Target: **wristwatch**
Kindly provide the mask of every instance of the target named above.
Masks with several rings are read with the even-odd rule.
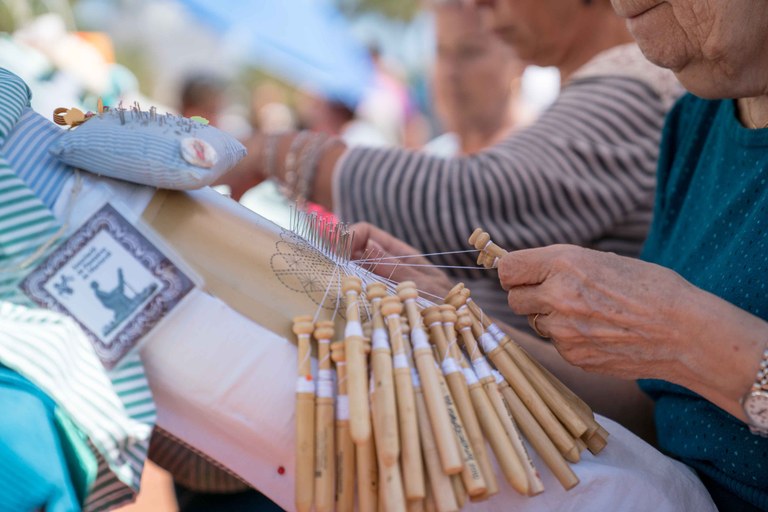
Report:
[[[768,437],[768,347],[763,353],[759,369],[754,382],[750,390],[741,398],[741,403],[748,420],[749,427],[751,432],[764,437]]]

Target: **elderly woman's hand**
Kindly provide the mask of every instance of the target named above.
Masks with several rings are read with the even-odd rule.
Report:
[[[692,287],[671,270],[655,265],[611,254],[565,245],[557,245],[541,249],[512,252],[500,260],[498,268],[501,284],[508,292],[508,303],[515,313],[529,315],[529,320],[538,332],[553,339],[564,358],[570,362],[591,371],[632,378],[666,375],[677,363],[680,352],[685,352],[684,341],[674,337],[682,313],[679,301],[689,301]]]
[[[567,245],[555,245],[550,247],[512,252],[501,259],[498,267],[501,284],[508,292],[508,302],[514,312],[529,316],[529,322],[541,333],[549,337],[566,360],[589,371],[626,378],[661,378],[688,387],[739,416],[738,399],[749,386],[767,338],[766,322],[690,284],[673,271],[657,265],[629,258]]]
[[[351,254],[353,261],[357,260],[358,264],[378,275],[400,282],[407,281],[414,281],[420,291],[426,292],[431,295],[430,299],[445,296],[454,284],[443,271],[432,265],[426,257],[420,255],[418,250],[393,236],[387,232],[369,223],[361,222],[351,226],[354,236]]]

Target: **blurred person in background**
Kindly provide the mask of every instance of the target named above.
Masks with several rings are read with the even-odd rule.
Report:
[[[179,113],[184,117],[201,117],[207,120],[212,126],[220,126],[220,118],[227,104],[227,82],[222,78],[213,74],[202,72],[196,72],[185,77],[182,82],[179,93]]]
[[[468,237],[475,227],[483,226],[500,246],[513,250],[565,242],[637,257],[651,220],[657,157],[664,117],[681,90],[672,73],[648,62],[632,39],[623,21],[614,13],[608,0],[477,0],[488,15],[494,31],[525,64],[557,67],[563,84],[558,98],[532,125],[512,133],[490,147],[471,155],[446,159],[397,148],[348,148],[342,141],[317,134],[290,133],[275,137],[256,135],[247,142],[250,157],[224,177],[236,198],[266,177],[279,181],[290,200],[310,200],[334,211],[343,222],[370,221],[426,254],[465,251]],[[451,276],[465,281],[487,313],[528,330],[527,320],[510,313],[493,271],[452,269]],[[476,266],[473,254],[444,254],[431,258],[434,263],[450,266]],[[481,75],[474,78],[479,86],[486,86]]]
[[[423,150],[439,156],[450,156],[475,153],[501,140],[513,127],[527,124],[532,120],[526,111],[520,97],[520,80],[525,66],[517,57],[512,49],[485,27],[477,10],[466,7],[462,0],[438,0],[434,7],[436,38],[436,57],[432,77],[433,104],[439,121],[446,132],[429,142]]]

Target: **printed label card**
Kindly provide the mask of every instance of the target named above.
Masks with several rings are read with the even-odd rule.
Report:
[[[24,292],[39,305],[69,315],[76,321],[91,340],[98,356],[106,368],[112,368],[163,318],[170,313],[195,286],[189,272],[185,272],[111,205],[107,203],[93,215],[69,238],[24,279],[20,285]]]

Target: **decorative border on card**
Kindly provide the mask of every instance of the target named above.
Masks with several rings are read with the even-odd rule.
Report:
[[[21,282],[19,286],[34,302],[43,307],[66,314],[77,322],[92,342],[96,353],[106,368],[111,369],[196,286],[194,282],[156,246],[111,205],[106,204],[92,216]],[[112,303],[114,318],[100,329],[94,327],[92,315],[93,308],[84,308],[83,303],[66,297],[75,293],[69,284],[77,278],[81,284],[97,272],[98,266],[113,255],[107,249],[95,254],[93,245],[98,237],[119,252],[124,251],[119,257],[132,257],[131,266],[149,285],[140,290],[132,290],[134,296],[130,299],[123,290],[127,286],[122,267],[118,268],[118,285],[110,292],[101,291],[99,283],[95,279],[90,282],[93,297],[86,293],[86,300],[99,306],[97,300],[106,308],[105,300]],[[114,293],[115,300],[107,298]]]

